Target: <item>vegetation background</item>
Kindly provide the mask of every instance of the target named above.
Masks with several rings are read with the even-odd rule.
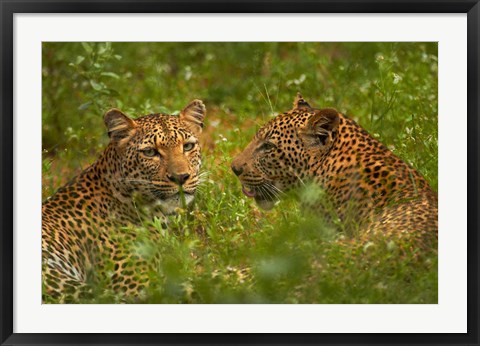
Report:
[[[171,114],[178,111],[194,98],[202,99],[207,107],[206,126],[202,141],[203,153],[203,170],[208,175],[199,190],[193,207],[172,218],[169,229],[165,232],[154,219],[147,227],[156,227],[163,236],[161,242],[149,245],[137,244],[131,249],[143,254],[153,250],[163,259],[152,275],[158,281],[141,300],[146,303],[438,303],[437,251],[425,253],[408,243],[372,241],[358,242],[355,236],[330,229],[323,224],[321,217],[303,212],[298,201],[286,199],[268,213],[258,209],[254,202],[242,195],[240,183],[230,170],[231,160],[251,139],[259,127],[276,114],[289,110],[297,90],[315,107],[333,107],[353,118],[400,157],[420,171],[436,191],[438,154],[437,129],[437,43],[164,43],[49,43],[42,47],[43,113],[43,198],[50,196],[57,189],[92,163],[108,142],[102,115],[108,108],[117,107],[132,116],[162,112]],[[78,301],[82,303],[108,303],[126,301],[122,297],[99,284],[95,298]]]

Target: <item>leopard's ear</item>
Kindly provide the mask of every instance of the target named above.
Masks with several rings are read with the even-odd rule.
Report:
[[[293,104],[293,110],[304,108],[311,109],[311,107],[308,103],[298,91],[297,94]]]
[[[201,134],[204,124],[203,125],[204,118],[206,114],[206,108],[201,100],[196,99],[191,102],[181,111],[179,115],[179,119],[186,124],[191,131],[197,136]]]
[[[339,124],[339,113],[334,109],[328,108],[326,109],[316,110],[314,114],[309,119],[306,125],[300,132],[303,141],[307,147],[316,146],[324,147],[333,140],[334,136]]]
[[[135,132],[136,124],[134,120],[130,118],[118,109],[111,109],[105,113],[104,117],[104,121],[107,128],[110,139],[120,145],[125,143],[132,137]]]

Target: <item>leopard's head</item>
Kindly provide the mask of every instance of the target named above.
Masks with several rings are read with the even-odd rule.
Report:
[[[132,119],[117,109],[112,109],[106,112],[104,119],[107,127],[110,139],[109,149],[110,165],[114,166],[111,182],[124,198],[138,197],[144,202],[159,205],[166,214],[171,213],[178,207],[182,206],[182,202],[191,203],[199,181],[201,158],[201,150],[199,144],[199,137],[202,131],[206,109],[201,100],[194,100],[181,111],[178,116],[163,114],[154,114],[142,116],[136,119]]]
[[[241,181],[243,193],[249,197],[253,197],[262,209],[271,209],[276,201],[286,192],[292,190],[305,180],[311,179],[314,167],[313,157],[321,162],[321,157],[327,155],[335,140],[339,122],[338,111],[331,109],[314,109],[305,101],[301,95],[297,94],[293,109],[277,116],[261,128],[243,151],[235,157],[232,163],[232,169]]]

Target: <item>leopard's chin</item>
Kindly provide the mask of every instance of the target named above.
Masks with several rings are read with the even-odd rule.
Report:
[[[176,214],[177,209],[179,208],[183,208],[184,206],[181,199],[180,194],[176,194],[166,199],[160,200],[157,201],[157,204],[165,215],[169,215]],[[193,202],[194,196],[193,194],[185,193],[184,194],[184,195],[186,206],[190,205]]]
[[[255,198],[255,200],[258,206],[262,209],[267,211],[273,209],[274,205],[275,207],[276,202],[271,200],[259,199]]]

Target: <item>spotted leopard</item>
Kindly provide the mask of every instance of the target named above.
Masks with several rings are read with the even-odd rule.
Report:
[[[295,99],[293,109],[277,116],[261,128],[243,151],[235,157],[232,163],[232,169],[241,181],[244,194],[255,199],[258,205],[265,209],[270,209],[281,196],[289,191],[299,191],[304,184],[311,182],[323,192],[317,196],[321,199],[314,208],[320,210],[327,220],[335,219],[347,227],[358,229],[363,234],[407,235],[418,240],[420,245],[427,248],[436,248],[438,228],[438,207],[437,196],[424,177],[408,164],[394,154],[353,120],[331,108],[314,109],[299,93]],[[325,205],[332,206],[333,214],[327,211]]]
[[[149,285],[149,278],[144,274],[152,263],[133,251],[127,251],[125,244],[134,244],[138,237],[135,227],[154,217],[160,218],[175,212],[176,208],[187,205],[192,202],[198,184],[201,159],[199,140],[206,111],[203,102],[195,99],[176,116],[164,114],[150,114],[133,119],[116,109],[108,110],[103,118],[111,141],[96,161],[45,201],[42,207],[42,238],[43,294],[61,302],[72,301],[90,281],[107,282],[114,291],[135,296]],[[156,231],[152,231],[149,237],[157,237]],[[105,258],[109,259],[107,266]]]

